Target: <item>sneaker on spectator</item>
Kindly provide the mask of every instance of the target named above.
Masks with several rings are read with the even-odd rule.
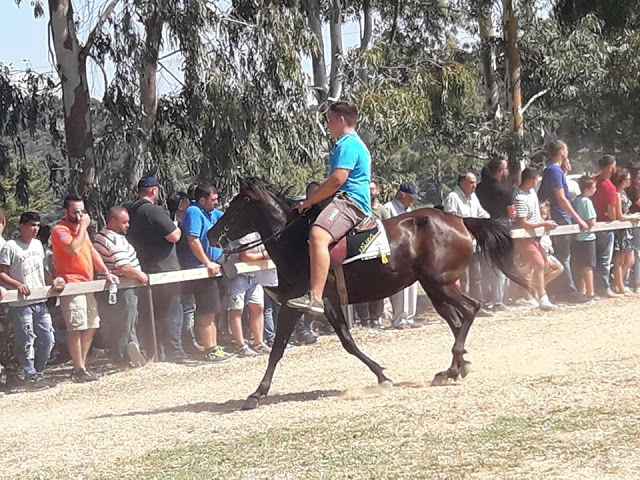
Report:
[[[99,377],[93,373],[89,372],[86,368],[83,368],[79,370],[73,370],[71,376],[71,380],[76,383],[82,383],[93,382],[99,380]]]
[[[299,331],[294,334],[293,342],[298,345],[310,345],[318,343],[318,338],[316,334],[310,330],[305,330],[303,331]]]
[[[371,319],[368,326],[370,327],[368,328],[378,329],[382,329],[385,327],[381,318],[377,318],[375,319]]]
[[[395,329],[404,329],[408,328],[407,322],[403,316],[399,316],[394,319],[392,319],[391,323],[391,327]]]
[[[32,391],[37,391],[51,388],[53,385],[45,379],[41,373],[36,373],[36,374],[26,379],[25,378],[25,383],[27,390]]]
[[[271,353],[271,348],[267,346],[264,342],[260,342],[260,343],[251,346],[251,350],[252,350],[257,353],[263,355],[267,355]]]
[[[521,299],[521,304],[526,307],[534,308],[538,308],[540,307],[540,303],[536,299],[532,298],[530,299]]]
[[[146,360],[142,353],[141,354],[140,348],[138,344],[134,342],[127,343],[126,349],[129,360],[131,364],[134,368],[140,368],[146,364]]]
[[[509,310],[509,309],[505,304],[501,303],[496,303],[492,306],[491,310],[495,313]]]
[[[255,357],[259,355],[256,351],[252,350],[247,344],[241,346],[238,350],[238,356],[247,358],[254,357]]]
[[[539,308],[544,311],[549,311],[553,310],[557,308],[556,305],[552,304],[549,299],[547,295],[545,295],[539,299]]]
[[[493,313],[485,308],[480,308],[476,316],[479,317],[493,317],[494,315]]]
[[[213,363],[223,363],[227,362],[236,357],[236,355],[232,353],[226,352],[223,348],[218,345],[216,345],[206,352],[203,358],[205,361]]]
[[[605,291],[601,296],[605,298],[617,298],[621,297],[621,295],[617,293],[613,292],[613,290],[609,289]]]

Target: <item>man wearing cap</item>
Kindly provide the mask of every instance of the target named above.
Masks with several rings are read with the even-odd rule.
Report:
[[[355,131],[358,115],[356,107],[346,102],[337,102],[330,105],[327,113],[328,127],[330,134],[338,139],[331,154],[329,176],[314,193],[298,205],[298,211],[302,213],[317,204],[331,198],[330,202],[317,217],[310,231],[309,240],[310,270],[310,290],[300,297],[288,300],[287,305],[292,308],[318,315],[324,314],[323,293],[330,265],[329,245],[338,241],[368,216],[372,215],[369,187],[371,176],[371,158],[366,146]]]
[[[164,209],[157,204],[159,197],[159,182],[154,176],[145,176],[138,183],[139,196],[137,200],[126,205],[130,218],[130,227],[126,237],[136,250],[143,272],[152,273],[175,271],[180,269],[176,253],[175,244],[181,239],[181,230],[172,221]],[[152,286],[153,306],[141,301],[140,310],[140,318],[139,337],[147,352],[153,351],[153,346],[149,322],[150,314],[149,309],[153,308],[157,329],[159,346],[166,360],[179,364],[190,365],[199,363],[187,356],[182,347],[181,336],[183,318],[180,297],[180,287],[174,284]]]
[[[457,184],[445,199],[444,206],[444,211],[465,218],[490,218],[489,214],[482,206],[475,192],[477,187],[477,177],[471,172],[467,172],[459,176]],[[469,295],[473,298],[482,302],[485,300],[483,296],[481,266],[481,255],[476,248],[474,239],[474,256],[471,263],[468,268],[464,279],[464,283]],[[482,307],[477,315],[487,317],[494,316],[491,312]]]
[[[391,324],[394,328],[401,329],[414,327],[417,305],[418,282],[412,285],[395,294],[390,297],[393,311],[393,316]],[[395,217],[412,211],[412,206],[415,200],[419,198],[415,184],[411,182],[402,182],[394,199],[385,205],[391,216]]]

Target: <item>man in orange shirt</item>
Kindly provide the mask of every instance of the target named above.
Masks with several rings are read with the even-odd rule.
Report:
[[[83,199],[76,195],[70,195],[65,198],[63,207],[64,217],[52,230],[51,239],[56,274],[68,283],[92,281],[94,277],[94,269],[111,283],[119,283],[118,277],[110,272],[90,241],[87,231],[91,220],[85,209]],[[70,355],[74,364],[74,369],[71,376],[72,380],[80,383],[94,381],[99,378],[85,368],[86,358],[96,330],[100,324],[97,305],[94,294],[85,294],[65,296],[60,298],[62,312],[67,328],[67,343]]]

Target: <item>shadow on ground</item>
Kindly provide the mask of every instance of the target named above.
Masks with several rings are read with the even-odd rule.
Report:
[[[97,419],[146,415],[152,415],[168,413],[207,413],[226,414],[235,412],[241,410],[246,399],[241,400],[231,400],[222,403],[210,402],[200,402],[166,408],[130,412],[119,414],[109,414],[93,417],[92,418]],[[316,390],[308,392],[294,392],[270,396],[261,402],[260,406],[265,406],[288,402],[301,402],[314,401],[322,398],[331,397],[335,397],[341,394],[342,390]]]

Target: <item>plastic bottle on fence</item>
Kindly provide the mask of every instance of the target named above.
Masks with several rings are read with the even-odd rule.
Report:
[[[108,289],[109,294],[108,299],[108,303],[112,305],[117,303],[117,293],[118,289],[116,284],[112,283],[109,287],[109,291]]]

